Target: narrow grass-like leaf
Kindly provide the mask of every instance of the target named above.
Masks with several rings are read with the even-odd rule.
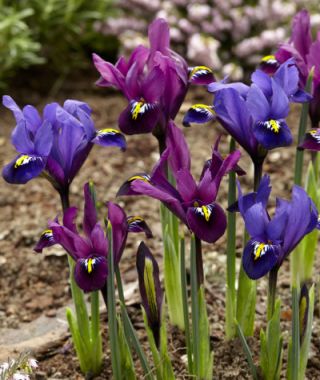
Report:
[[[187,286],[186,270],[185,259],[185,242],[184,238],[181,238],[180,243],[180,268],[181,284],[183,307],[184,320],[185,332],[185,336],[187,352],[188,362],[188,370],[189,374],[194,374],[193,369],[192,350],[189,317],[188,301]]]
[[[119,317],[118,320],[118,337],[119,347],[121,362],[122,377],[126,380],[136,380],[136,378],[133,360],[131,354],[124,332],[121,319]]]
[[[309,293],[309,303],[307,319],[307,323],[305,331],[304,336],[302,339],[300,354],[299,380],[301,380],[305,379],[305,372],[307,365],[310,346],[313,319],[314,307],[315,293],[314,289],[314,285],[310,288]]]
[[[236,292],[235,288],[236,276],[236,213],[232,212],[228,212],[227,217],[227,257],[226,276],[227,274],[226,283],[226,318],[225,330],[227,339],[233,339],[236,333],[234,322],[236,309]],[[235,203],[236,199],[236,173],[232,170],[229,174],[228,199],[228,204],[229,206]],[[235,151],[235,142],[233,138],[231,138],[230,145],[230,152]]]
[[[268,323],[267,328],[266,335],[261,329],[260,336],[261,347],[260,352],[260,364],[264,378],[266,380],[276,380],[280,379],[280,374],[282,362],[282,340],[280,322],[280,300],[278,299],[275,304],[274,312],[271,318]]]
[[[149,380],[153,380],[153,376],[151,374],[151,368],[150,368],[147,360],[139,341],[135,330],[132,324],[126,309],[124,296],[122,282],[119,267],[116,267],[115,271],[119,296],[121,307],[121,312],[125,333],[127,340],[138,356],[143,370],[145,375],[145,379]]]
[[[107,232],[109,244],[108,257],[108,274],[107,281],[108,301],[107,299],[108,307],[108,322],[110,341],[111,358],[113,375],[115,380],[121,380],[121,365],[119,348],[117,340],[118,336],[117,329],[117,324],[116,307],[115,298],[114,275],[113,245],[112,234],[112,227],[110,223],[109,223],[107,228]]]
[[[192,234],[191,241],[191,261],[190,265],[191,281],[191,301],[192,309],[192,345],[193,355],[194,371],[197,377],[199,376],[200,366],[200,346],[199,323],[199,309],[198,286],[196,264],[196,247],[195,238]]]
[[[247,359],[252,376],[254,380],[258,380],[257,370],[252,358],[252,354],[241,328],[238,322],[235,319],[235,323],[237,331],[238,337],[239,337],[245,354]]]

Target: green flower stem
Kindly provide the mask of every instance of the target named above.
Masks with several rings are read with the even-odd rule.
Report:
[[[294,180],[294,184],[301,186],[302,184],[304,151],[297,148],[302,143],[304,136],[306,132],[308,122],[308,118],[309,102],[303,104],[300,116],[299,128],[298,135],[298,143],[296,151],[295,163]],[[299,269],[300,265],[300,251],[298,246],[290,255],[291,279],[291,286],[300,286],[300,273]],[[313,68],[310,71],[305,89],[308,92],[310,92],[313,78]]]
[[[202,248],[202,244],[201,240],[197,237],[195,235],[195,244],[196,260],[196,264],[197,278],[198,290],[204,283],[204,274],[203,265]]]
[[[239,337],[245,353],[249,366],[252,376],[254,380],[258,380],[258,377],[256,368],[254,364],[251,351],[248,345],[243,332],[240,326],[236,320],[234,320],[237,331]]]
[[[100,321],[99,298],[99,291],[95,291],[91,293],[91,298],[90,296],[91,304],[91,347],[92,361],[93,373],[98,374],[101,372],[102,362],[102,343],[100,331]]]
[[[142,367],[145,374],[145,379],[149,380],[153,380],[153,376],[151,374],[151,369],[149,365],[145,355],[137,337],[135,330],[131,322],[125,305],[125,301],[122,282],[118,265],[115,269],[115,272],[117,283],[118,292],[121,305],[121,311],[124,328],[126,337],[135,351],[139,358]]]
[[[268,291],[267,316],[267,321],[270,321],[274,313],[275,307],[277,280],[278,271],[278,267],[274,267],[269,273]]]
[[[226,321],[225,330],[227,339],[231,339],[235,337],[236,332],[234,323],[236,307],[236,291],[235,287],[236,277],[236,213],[232,212],[228,212],[227,217],[227,257],[226,280],[227,285],[226,292]],[[236,173],[232,170],[229,174],[228,205],[229,206],[236,202]],[[235,142],[233,138],[231,138],[230,145],[230,153],[235,150]]]
[[[292,352],[291,359],[292,357],[291,364],[291,380],[299,380],[299,374],[300,352],[300,337],[299,314],[299,296],[297,287],[293,286],[292,289]]]
[[[185,243],[184,238],[181,238],[180,243],[180,259],[181,269],[180,273],[181,277],[182,292],[183,310],[184,317],[185,335],[186,345],[187,349],[188,365],[188,371],[190,375],[193,374],[192,348],[190,331],[189,320],[188,302],[187,287],[186,269],[185,262]]]
[[[243,268],[243,265],[241,265],[239,275],[239,283],[237,297],[237,320],[239,325],[245,336],[249,336],[253,335],[254,327],[255,314],[256,296],[256,281],[251,280],[246,274]],[[263,165],[263,160],[254,162],[254,183],[253,188],[256,192],[261,181]],[[245,230],[244,239],[244,246],[245,246],[249,238],[248,234]]]
[[[67,254],[70,273],[70,284],[72,297],[75,307],[77,324],[79,329],[80,334],[83,340],[88,343],[90,342],[90,337],[89,318],[83,292],[77,285],[74,278],[74,269],[75,263],[71,256]],[[69,189],[67,188],[59,192],[62,207],[64,212],[70,207],[69,194]]]
[[[306,132],[308,121],[308,117],[309,103],[307,102],[302,105],[302,108],[300,118],[298,134],[298,147],[302,143],[304,136]],[[302,182],[303,163],[304,151],[299,150],[297,146],[295,161],[294,184],[301,186]],[[305,90],[310,93],[313,77],[313,68],[309,74]]]
[[[108,295],[107,299],[108,307],[108,322],[110,341],[110,346],[112,367],[113,375],[115,380],[121,380],[121,364],[119,348],[117,340],[118,335],[117,330],[117,326],[116,305],[115,298],[114,275],[113,245],[112,232],[112,227],[110,223],[107,228],[108,239],[109,243],[108,256],[108,272],[107,283]]]
[[[192,310],[192,331],[193,329],[192,340],[193,359],[194,367],[194,372],[196,376],[199,376],[200,364],[200,354],[199,349],[200,345],[199,326],[199,295],[198,291],[199,289],[198,285],[199,283],[197,277],[197,263],[196,254],[197,256],[196,247],[196,241],[194,235],[192,235],[191,242],[191,261],[190,265],[191,279],[191,296],[192,306],[191,304]]]

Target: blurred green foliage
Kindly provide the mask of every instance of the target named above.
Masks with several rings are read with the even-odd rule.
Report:
[[[102,52],[106,55],[115,55],[118,47],[116,38],[103,36],[95,29],[95,23],[113,15],[115,11],[113,4],[114,0],[0,0],[0,86],[4,87],[19,69],[23,69],[33,65],[47,64],[50,69],[61,74],[65,74],[75,68],[84,67],[90,63],[90,54],[94,51]]]

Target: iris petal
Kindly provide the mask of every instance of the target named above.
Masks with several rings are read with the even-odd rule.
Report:
[[[55,245],[56,243],[54,239],[52,230],[50,229],[46,229],[48,230],[44,230],[41,235],[39,240],[34,248],[34,250],[38,253],[42,253],[42,250],[45,248]]]
[[[224,233],[226,228],[226,217],[224,212],[220,206],[215,203],[211,203],[213,204],[191,207],[189,207],[187,213],[187,220],[189,228],[193,231],[198,238],[207,242],[212,243],[219,239]]]
[[[189,109],[184,117],[183,121],[183,125],[186,126],[190,126],[190,123],[198,123],[200,124],[208,122],[215,119],[215,113],[214,108],[215,107],[202,104],[195,104]]]
[[[126,141],[124,135],[119,131],[115,129],[111,128],[105,128],[107,129],[98,130],[96,134],[96,137],[91,141],[94,143],[98,145],[105,146],[115,146],[120,148],[124,151],[126,148]]]
[[[258,142],[266,149],[272,149],[278,147],[289,146],[292,142],[292,137],[291,132],[289,128],[283,119],[277,120],[272,119],[265,121],[259,121],[255,124],[254,129],[254,134]]]
[[[299,147],[299,148],[312,150],[315,151],[319,151],[320,149],[320,128],[316,128],[309,130],[306,134],[303,142]]]
[[[148,225],[142,217],[136,216],[129,216],[128,218],[127,216],[128,230],[130,232],[135,232],[133,233],[141,232],[145,232],[146,237],[148,238],[152,238],[153,236],[152,232]]]
[[[101,256],[96,257],[91,255],[90,257],[83,259],[79,259],[76,264],[74,273],[76,282],[81,289],[85,292],[89,292],[101,289],[104,285],[106,280],[108,271],[106,258]]]
[[[251,239],[247,244],[244,250],[243,257],[243,267],[245,271],[249,278],[256,280],[262,277],[266,274],[277,264],[277,260],[280,252],[280,246],[276,245],[268,244],[255,239]]]
[[[9,183],[16,184],[24,184],[33,178],[37,177],[42,171],[45,167],[46,163],[46,158],[40,156],[28,155],[21,154],[4,167],[3,172],[3,176],[5,180]]]
[[[143,100],[135,101],[137,100],[132,100],[124,111],[120,114],[119,121],[119,126],[122,132],[129,135],[136,134],[140,134],[147,133],[151,132],[158,122],[160,117],[160,111],[158,103],[147,103]]]
[[[213,76],[213,71],[209,68],[205,66],[198,66],[194,67],[190,67],[188,70],[189,74],[189,82],[195,84],[201,85],[205,85],[215,81],[214,74]]]

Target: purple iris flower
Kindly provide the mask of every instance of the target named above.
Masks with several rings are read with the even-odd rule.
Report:
[[[94,201],[91,194],[89,184],[84,185],[84,194],[85,202],[83,222],[83,229],[85,236],[81,236],[78,231],[74,220],[77,215],[77,209],[73,207],[68,208],[64,213],[62,226],[57,219],[48,223],[50,228],[43,232],[35,248],[35,252],[41,252],[45,248],[57,244],[61,245],[75,261],[75,269],[74,273],[75,279],[79,287],[86,292],[88,292],[101,289],[105,284],[108,272],[107,261],[108,253],[108,239],[101,225],[98,221],[97,214]],[[118,205],[108,201],[108,222],[112,224],[113,248],[113,254],[115,266],[119,264],[122,254],[124,250],[127,237],[129,231],[137,232],[144,231],[147,237],[152,236],[151,231],[141,217],[131,217],[128,219],[123,209]],[[131,228],[132,222],[139,227]]]
[[[156,19],[149,27],[148,33],[150,48],[139,46],[135,49],[127,61],[121,56],[115,65],[105,61],[97,55],[93,53],[93,61],[101,76],[97,83],[98,86],[107,87],[114,87],[120,90],[128,100],[129,104],[119,117],[119,126],[122,132],[130,135],[152,132],[156,135],[163,133],[169,120],[174,119],[185,97],[189,83],[208,84],[214,80],[212,70],[204,66],[200,66],[189,68],[182,57],[170,49],[170,42],[169,27],[165,19]]]
[[[3,96],[3,105],[12,111],[16,120],[17,124],[12,133],[12,142],[19,154],[3,169],[3,177],[8,183],[23,184],[40,175],[45,176],[60,193],[68,187],[88,156],[94,144],[105,146],[117,146],[124,150],[126,145],[124,136],[118,131],[110,128],[97,131],[91,118],[91,109],[86,103],[74,100],[67,100],[62,107],[56,103],[48,104],[44,109],[42,119],[34,106],[28,105],[21,110],[10,96]]]
[[[318,127],[320,119],[320,69],[319,65],[320,59],[320,33],[318,32],[314,41],[312,39],[310,20],[310,16],[307,10],[304,9],[295,16],[292,23],[292,34],[288,43],[281,44],[281,45],[275,56],[278,61],[282,63],[293,57],[299,70],[300,86],[305,87],[309,73],[312,67],[314,67],[314,73],[311,93],[313,97],[310,103],[309,112],[313,128]]]
[[[315,205],[302,187],[294,186],[293,188],[291,201],[278,198],[274,215],[272,220],[267,211],[267,205],[271,189],[269,177],[265,175],[262,180],[257,191],[243,196],[241,190],[239,183],[238,184],[239,197],[238,202],[238,208],[244,220],[246,228],[250,236],[250,239],[244,248],[243,259],[243,266],[248,276],[252,279],[259,279],[269,272],[273,268],[280,267],[285,258],[290,254],[303,238],[307,234],[317,227],[317,218],[318,214]]]
[[[224,175],[235,168],[240,156],[240,151],[235,151],[224,159],[219,155],[217,145],[214,147],[211,161],[206,163],[200,179],[199,183],[197,184],[190,172],[190,153],[186,142],[180,129],[175,126],[171,121],[168,126],[166,143],[167,147],[150,175],[143,173],[136,174],[127,180],[118,191],[118,195],[146,195],[159,200],[170,210],[200,239],[209,242],[214,242],[222,236],[225,231],[226,225],[226,217],[224,212],[220,205],[216,203],[216,199],[221,180]],[[171,185],[166,178],[166,173],[167,163],[168,163],[177,184],[177,188]]]
[[[240,82],[233,83],[217,82],[208,85],[208,91],[215,93],[213,106],[197,104],[190,108],[184,118],[184,125],[189,126],[192,122],[202,123],[217,119],[222,125],[233,137],[250,155],[254,162],[263,160],[269,150],[279,147],[291,145],[292,141],[291,132],[285,120],[288,115],[290,102],[305,102],[310,100],[310,95],[299,89],[299,78],[298,71],[292,59],[280,66],[272,78],[261,70],[256,70],[252,75],[252,84],[248,86]]]

